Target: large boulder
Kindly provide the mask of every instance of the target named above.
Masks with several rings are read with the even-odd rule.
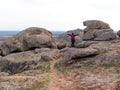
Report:
[[[10,74],[14,74],[23,72],[24,71],[31,70],[35,70],[39,65],[45,63],[43,62],[48,62],[54,59],[56,60],[57,57],[57,60],[60,56],[59,55],[59,50],[57,49],[43,48],[39,48],[41,49],[36,49],[31,51],[27,51],[15,53],[13,53],[3,57],[0,57],[0,72],[6,72]]]
[[[0,48],[2,51],[2,55],[6,55],[13,52],[22,51],[33,49],[38,48],[42,48],[46,47],[51,48],[55,48],[56,46],[56,44],[53,38],[52,37],[51,31],[50,33],[48,30],[47,30],[43,28],[33,27],[29,27],[31,28],[28,28],[22,31],[16,35],[8,39],[1,44]]]
[[[83,39],[84,40],[94,40],[94,33],[98,30],[94,29],[85,28],[84,30]]]
[[[79,48],[67,48],[63,49],[59,52],[64,53],[64,58],[63,56],[64,60],[71,60],[84,58],[98,55],[99,54],[98,50],[91,48],[77,49]]]
[[[79,35],[75,37],[75,44],[76,44],[82,41],[83,34],[83,30],[81,29],[74,29],[76,30],[71,30],[64,33],[56,37],[55,37],[57,44],[58,48],[60,48],[61,49],[67,47],[65,46],[70,46],[71,44],[70,37],[66,34],[71,34],[72,33],[77,34]]]
[[[106,23],[102,21],[98,20],[86,20],[88,21],[84,21],[83,24],[85,26],[89,27],[91,29],[110,29],[110,28],[109,24]]]
[[[76,48],[86,48],[92,45],[92,44],[96,44],[100,42],[97,41],[83,41],[79,43],[76,45]]]
[[[97,49],[99,53],[99,55],[93,59],[96,60],[94,62],[98,63],[98,64],[102,62],[103,63],[110,62],[114,62],[112,61],[119,63],[120,61],[120,40],[115,40],[117,41],[113,40],[115,41],[109,41],[99,42],[95,44],[91,44],[90,47],[94,49]]]
[[[94,38],[95,36],[94,40],[103,41],[107,41],[115,39],[117,37],[115,33],[112,31],[114,30],[108,29],[103,30],[105,29],[98,31],[97,30],[94,34]]]
[[[102,21],[96,20],[87,20],[89,21],[85,21],[82,23],[86,26],[87,26],[84,30],[83,40],[93,40],[104,41],[116,39],[116,35],[112,29],[110,28],[109,24],[106,23]]]

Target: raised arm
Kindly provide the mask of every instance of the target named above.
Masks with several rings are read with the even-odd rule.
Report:
[[[72,35],[70,34],[66,34],[70,36]]]

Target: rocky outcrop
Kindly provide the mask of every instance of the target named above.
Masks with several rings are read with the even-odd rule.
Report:
[[[116,77],[112,76],[114,77],[102,78],[94,76],[88,76],[90,77],[83,78],[83,79],[76,82],[70,86],[69,87],[68,89],[71,90],[119,90],[120,88],[120,79],[117,77]]]
[[[117,34],[120,38],[120,29],[117,33]]]
[[[46,47],[51,48],[55,48],[56,46],[56,44],[53,38],[52,37],[51,31],[50,33],[48,30],[41,28],[35,27],[31,27],[29,28],[28,28],[23,31],[22,31],[16,35],[10,38],[3,42],[1,46],[0,45],[1,52],[2,50],[2,55],[6,55],[13,52],[23,51],[32,49],[37,48],[42,48]]]
[[[113,31],[113,30],[106,29],[104,30],[105,29],[98,31],[94,33],[94,38],[95,36],[94,40],[107,41],[112,40],[116,38],[116,35]]]
[[[1,57],[0,58],[0,72],[7,72],[9,61],[4,59]]]
[[[111,62],[120,62],[120,58],[119,60],[120,56],[120,45],[119,47],[120,41],[118,40],[114,40],[114,41],[100,42],[99,42],[95,44],[91,44],[90,47],[98,50],[99,54],[95,59],[94,57],[95,61],[94,62],[98,64],[99,63],[104,62],[102,63]]]
[[[116,39],[116,35],[112,29],[110,28],[109,24],[106,23],[102,21],[96,20],[87,20],[89,21],[85,21],[82,23],[86,26],[87,26],[84,30],[83,40],[91,40],[104,41]]]
[[[59,52],[64,53],[64,58],[62,59],[67,60],[72,60],[84,58],[98,55],[98,51],[96,49],[88,48],[84,49],[72,48],[67,48],[63,49]]]
[[[76,48],[86,48],[93,44],[96,44],[100,42],[94,41],[81,41],[83,42],[79,42],[76,46]]]
[[[77,34],[79,35],[75,37],[75,41],[76,39],[75,44],[76,44],[82,41],[83,34],[83,30],[81,29],[74,29],[76,30],[71,30],[66,32],[62,34],[57,37],[55,37],[55,39],[57,43],[58,48],[60,48],[61,49],[66,47],[67,46],[71,46],[71,44],[70,37],[66,34],[71,34],[72,33]]]
[[[89,27],[91,29],[110,29],[110,28],[109,24],[106,23],[102,21],[98,20],[86,20],[88,21],[84,21],[83,24],[85,26]]]
[[[41,49],[35,49],[35,51],[28,51],[16,53],[10,54],[6,56],[0,58],[0,71],[2,72],[6,72],[10,74],[20,73],[27,70],[33,70],[40,64],[44,62],[47,62],[53,60],[59,51],[60,50],[54,49],[52,49],[52,50],[48,48],[43,48]]]
[[[23,90],[30,89],[32,90],[37,89],[35,90],[40,89],[42,84],[44,89],[48,89],[45,87],[54,87],[55,85],[55,89],[52,88],[51,90],[89,90],[87,89],[94,90],[119,90],[120,88],[120,78],[119,80],[120,74],[120,41],[119,39],[115,39],[116,35],[113,31],[109,26],[109,25],[101,21],[98,21],[94,20],[92,21],[84,22],[84,24],[88,27],[84,30],[84,34],[83,35],[83,30],[77,29],[78,30],[69,31],[59,36],[52,38],[52,34],[48,31],[44,29],[38,28],[34,28],[36,27],[26,29],[26,30],[19,33],[13,37],[0,44],[0,53],[6,56],[0,56],[0,88],[1,90],[5,90],[10,88],[10,90]],[[66,35],[72,33],[79,34],[79,36],[76,36],[76,43],[75,47],[70,48],[70,37]],[[83,41],[81,37],[84,37],[87,41]],[[50,79],[53,78],[56,77],[55,79]]]

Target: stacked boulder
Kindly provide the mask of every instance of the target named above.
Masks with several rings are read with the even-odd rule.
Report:
[[[31,28],[28,28],[22,31],[16,35],[10,38],[3,42],[0,46],[0,54],[2,55],[6,55],[14,52],[23,51],[29,50],[37,48],[56,48],[56,44],[54,39],[52,37],[52,33],[47,30],[43,28],[33,27],[29,27]]]
[[[70,36],[69,38],[68,34],[70,34],[74,33],[76,36],[76,34],[79,35],[75,37],[76,42],[75,40],[75,42],[76,44],[82,41],[83,34],[83,30],[81,29],[73,29],[75,30],[70,30],[56,37],[55,36],[55,41],[56,39],[58,49],[61,49],[66,47],[67,46],[71,46]]]
[[[110,28],[109,24],[106,23],[102,21],[98,20],[86,20],[88,21],[84,21],[83,24],[85,26],[87,26],[84,30],[83,40],[90,40],[103,41],[112,40],[116,38],[116,34],[114,33],[113,29]]]

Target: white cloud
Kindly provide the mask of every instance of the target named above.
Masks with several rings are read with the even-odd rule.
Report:
[[[84,28],[83,24],[81,23],[85,20],[92,19],[99,19],[104,21],[110,24],[110,25],[113,29],[117,30],[120,28],[119,25],[119,20],[120,22],[119,15],[120,17],[119,11],[120,7],[119,4],[118,6],[119,2],[118,0],[0,0],[0,30],[7,29],[21,30],[26,28],[32,26],[42,27],[51,30],[69,30],[77,28]]]

